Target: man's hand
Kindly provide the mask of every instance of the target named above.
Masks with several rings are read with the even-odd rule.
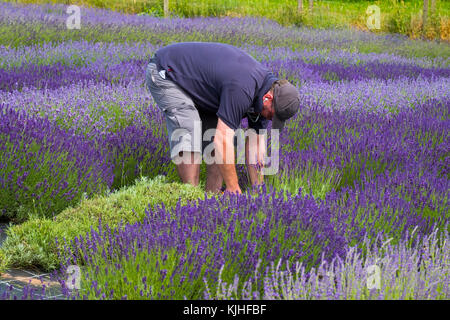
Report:
[[[238,182],[235,165],[234,143],[234,130],[229,127],[219,118],[215,136],[214,140],[215,148],[215,157],[221,173],[225,181],[227,187],[226,192],[237,193],[239,194],[242,193],[240,188]]]

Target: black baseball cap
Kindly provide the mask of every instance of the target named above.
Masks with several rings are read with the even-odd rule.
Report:
[[[283,129],[284,127],[285,121],[295,115],[298,111],[300,107],[300,95],[296,87],[294,86],[286,80],[279,80],[275,81],[275,85],[273,89],[273,104],[275,111],[275,113],[272,119],[272,129]]]

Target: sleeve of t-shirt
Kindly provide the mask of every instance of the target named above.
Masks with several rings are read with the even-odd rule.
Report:
[[[236,85],[228,85],[223,87],[221,92],[220,99],[220,103],[217,115],[225,124],[234,130],[238,129],[240,125],[241,121],[245,115],[251,104],[252,100],[249,96],[243,89]]]

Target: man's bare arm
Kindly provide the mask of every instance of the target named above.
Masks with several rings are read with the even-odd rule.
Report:
[[[236,172],[235,164],[234,145],[234,130],[229,127],[219,118],[215,136],[214,140],[215,148],[215,153],[216,161],[218,161],[218,165],[227,187],[227,191],[235,193],[241,193]]]

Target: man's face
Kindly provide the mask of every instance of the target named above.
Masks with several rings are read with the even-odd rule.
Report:
[[[273,114],[274,116],[275,111],[272,105],[273,99],[273,97],[271,93],[267,93],[263,98],[263,108],[261,112],[261,115],[265,118],[269,120],[272,120]]]

